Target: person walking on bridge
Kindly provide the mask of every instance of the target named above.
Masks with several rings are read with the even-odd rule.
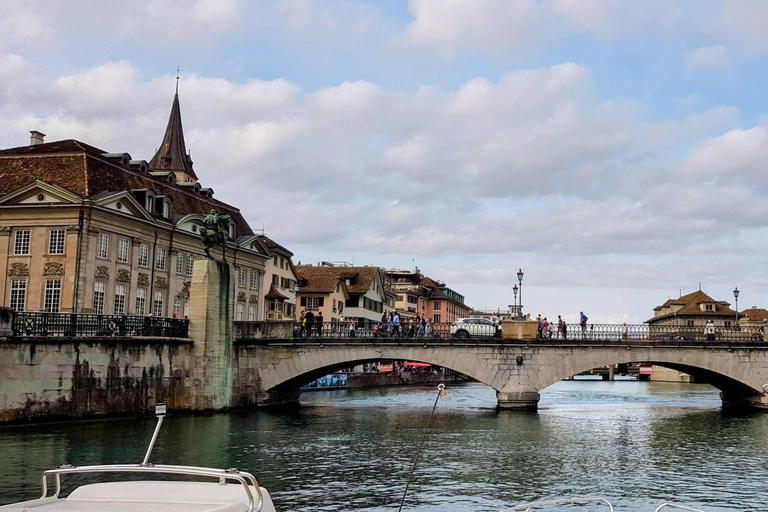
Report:
[[[558,315],[557,330],[557,336],[558,338],[562,338],[564,334],[564,328],[563,330],[564,322],[561,316],[562,315]]]

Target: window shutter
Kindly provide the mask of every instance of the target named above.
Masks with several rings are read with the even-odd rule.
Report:
[[[302,307],[306,307],[307,302],[307,298],[305,297],[301,297],[300,300],[300,304]]]
[[[319,297],[319,301],[318,303],[319,307],[323,307],[324,305],[324,297]]]

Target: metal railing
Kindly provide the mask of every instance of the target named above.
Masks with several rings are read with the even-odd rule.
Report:
[[[310,343],[314,340],[333,338],[390,338],[399,340],[408,339],[430,339],[434,342],[462,339],[487,341],[496,337],[501,345],[505,342],[500,327],[486,324],[470,325],[459,323],[412,323],[405,321],[398,325],[385,322],[359,321],[302,322],[282,322],[280,331],[269,335],[266,330],[259,336],[250,335],[251,329],[245,329],[254,322],[236,322],[236,331],[240,334],[237,339],[276,338],[291,338]],[[714,343],[763,343],[765,339],[763,326],[725,327],[715,327],[712,333],[705,332],[705,326],[663,326],[643,324],[606,324],[568,325],[560,328],[555,324],[541,329],[530,338],[531,342],[566,344],[584,342],[666,344],[686,345]]]
[[[107,473],[142,473],[165,474],[216,478],[221,482],[228,480],[234,480],[242,485],[248,501],[248,512],[258,512],[262,509],[264,501],[260,486],[252,474],[234,469],[225,470],[212,468],[185,466],[167,465],[120,464],[116,465],[79,466],[66,465],[52,470],[44,471],[42,478],[42,499],[48,498],[48,476],[55,476],[55,493],[52,497],[57,499],[61,491],[61,474]],[[255,501],[250,486],[254,487],[258,496],[258,501]]]
[[[58,336],[81,337],[106,336],[125,337],[168,337],[189,338],[189,321],[183,319],[133,315],[107,315],[76,313],[17,312],[13,316],[12,328],[15,336]]]

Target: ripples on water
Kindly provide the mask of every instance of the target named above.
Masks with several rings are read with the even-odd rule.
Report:
[[[706,385],[565,380],[543,391],[538,414],[495,412],[495,392],[480,384],[456,385],[439,404],[404,509],[416,512],[459,511],[491,511],[537,499],[580,496],[607,497],[618,511],[650,511],[666,500],[716,512],[731,510],[768,510],[767,416],[726,417],[721,414],[718,391]],[[319,391],[303,394],[301,408],[293,411],[167,417],[151,460],[165,463],[236,467],[251,471],[271,493],[279,511],[328,511],[351,510],[372,512],[396,510],[436,395],[433,386],[340,391]],[[151,418],[134,418],[0,429],[0,504],[38,496],[40,472],[64,463],[89,464],[140,461],[155,424]]]

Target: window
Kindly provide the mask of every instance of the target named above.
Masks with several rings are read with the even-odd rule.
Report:
[[[284,265],[285,261],[283,257],[282,256],[279,258],[280,264],[280,268],[283,269],[284,269]]]
[[[250,279],[250,288],[253,289],[258,289],[259,287],[259,280],[260,272],[257,270],[253,269],[251,270]]]
[[[181,313],[181,298],[177,296],[174,299],[173,313],[177,315],[178,317]]]
[[[441,321],[441,315],[439,314],[435,314],[434,317],[434,323],[440,323]]]
[[[244,267],[240,267],[238,275],[238,287],[243,288],[247,287],[246,286],[247,280],[247,269]]]
[[[687,320],[687,326],[689,327],[693,327],[694,325],[694,321],[692,320]]]
[[[166,262],[167,250],[163,248],[158,247],[156,253],[155,268],[156,270],[165,271],[166,269]]]
[[[139,248],[138,266],[142,267],[148,267],[149,245],[142,243]]]
[[[269,302],[269,311],[275,311],[277,308],[277,300],[275,299],[270,299]]]
[[[705,306],[705,310],[708,311],[712,311],[713,308],[711,304],[706,304]]]
[[[130,243],[127,238],[120,238],[118,250],[117,261],[123,263],[127,263],[129,260],[129,247]]]
[[[272,280],[272,284],[276,286],[280,285],[279,284],[279,276],[277,275],[273,275]]]
[[[337,311],[337,304],[336,299],[333,299],[332,306],[332,311],[335,312]]]
[[[146,300],[147,288],[138,288],[136,292],[136,315],[146,315]]]
[[[307,299],[306,303],[307,309],[317,309],[324,304],[322,304],[322,297],[308,297],[305,299]]]
[[[14,255],[29,255],[30,251],[30,244],[31,230],[17,230],[15,234]]]
[[[115,288],[114,310],[114,314],[121,315],[125,313],[125,309],[126,295],[127,287],[123,284],[118,284]]]
[[[93,309],[93,313],[98,314],[104,314],[105,290],[105,283],[98,281],[94,283]]]
[[[109,238],[109,234],[105,233],[99,233],[98,240],[97,257],[105,259],[108,258]]]
[[[248,321],[255,321],[256,319],[256,306],[251,304],[248,308]]]
[[[731,327],[731,322],[729,321],[724,321],[724,327],[729,328]]]
[[[15,311],[25,311],[26,289],[27,284],[26,280],[12,280],[11,284],[10,307]]]
[[[234,222],[230,222],[228,232],[230,240],[235,238],[235,226]]]
[[[154,316],[159,317],[164,316],[164,292],[160,291],[156,291],[154,295],[153,312]]]
[[[236,309],[236,315],[235,320],[238,321],[243,321],[244,317],[244,305],[240,303],[238,303]]]
[[[194,267],[195,257],[195,256],[191,254],[187,256],[186,276],[192,276]]]
[[[147,211],[151,214],[152,213],[154,213],[154,198],[152,195],[148,194],[146,198],[145,206]]]
[[[61,279],[48,279],[46,283],[44,301],[44,309],[48,312],[54,312],[56,313],[60,311],[61,287]]]
[[[279,256],[275,255],[273,261],[274,266],[277,267],[278,263],[278,257]]]
[[[169,201],[165,200],[164,202],[163,200],[163,217],[168,218],[170,218],[171,214],[171,205]]]
[[[178,252],[176,258],[176,274],[181,275],[184,273],[184,268],[185,258],[183,253],[182,252]]]
[[[189,313],[189,301],[186,301],[184,304],[184,316],[185,318],[188,317]]]
[[[441,311],[441,301],[435,301],[434,304],[434,311]]]
[[[66,230],[51,229],[49,236],[49,248],[48,253],[51,255],[59,255],[64,254],[65,240]]]

